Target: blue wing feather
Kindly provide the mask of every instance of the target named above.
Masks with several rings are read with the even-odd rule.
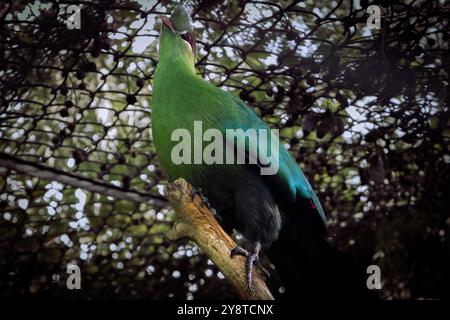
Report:
[[[286,195],[287,199],[294,203],[299,197],[311,199],[321,218],[325,223],[325,214],[318,198],[307,179],[298,165],[286,149],[280,144],[279,153],[279,169],[277,174],[265,176],[275,188]],[[256,129],[269,129],[268,125],[251,109],[241,100],[233,96],[235,110],[233,110],[234,117],[224,122],[224,129],[243,129],[244,131],[251,128]],[[246,145],[248,151],[248,146]]]

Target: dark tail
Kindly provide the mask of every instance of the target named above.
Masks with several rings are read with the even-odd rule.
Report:
[[[359,267],[348,257],[334,249],[326,240],[326,232],[319,215],[307,205],[302,206],[302,211],[289,212],[285,214],[283,226],[278,240],[272,244],[268,252],[269,258],[276,268],[285,289],[284,297],[290,299],[296,298],[319,299],[376,299],[377,295],[366,288],[367,275],[364,268]]]

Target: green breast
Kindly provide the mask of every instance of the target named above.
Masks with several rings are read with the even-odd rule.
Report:
[[[213,109],[209,108],[207,112],[203,112],[205,105],[214,105],[215,97],[209,94],[210,87],[207,85],[195,75],[177,69],[176,67],[166,66],[160,68],[159,64],[153,83],[152,116],[152,135],[157,154],[162,167],[171,180],[181,177],[186,179],[192,183],[199,182],[200,179],[206,179],[207,171],[215,170],[206,165],[198,164],[193,164],[195,150],[193,141],[194,135],[194,121],[202,121],[203,129],[214,128],[217,124],[219,115]],[[171,140],[172,135],[176,129],[187,129],[191,138],[191,156],[192,164],[174,164],[171,157],[173,148],[180,142]]]

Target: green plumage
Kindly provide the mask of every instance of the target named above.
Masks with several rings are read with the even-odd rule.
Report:
[[[172,148],[178,143],[171,140],[171,135],[174,130],[180,128],[185,128],[193,135],[193,127],[194,121],[202,121],[204,131],[209,128],[217,128],[223,132],[227,129],[269,129],[266,123],[259,118],[245,103],[233,95],[214,86],[198,77],[195,72],[194,65],[194,56],[187,43],[176,33],[163,26],[160,44],[160,60],[157,67],[153,84],[152,118],[153,132],[153,138],[159,159],[162,166],[171,179],[182,177],[195,186],[200,186],[205,190],[214,189],[217,182],[216,178],[220,175],[232,176],[237,175],[245,175],[248,170],[247,165],[192,165],[188,164],[174,165],[170,157]],[[268,183],[284,194],[287,201],[295,202],[297,197],[312,198],[320,214],[324,219],[323,210],[308,181],[296,163],[280,143],[280,168],[278,174],[264,177]]]
[[[160,58],[154,78],[152,108],[152,127],[153,139],[160,162],[170,180],[182,177],[196,187],[200,187],[218,213],[219,220],[225,231],[238,230],[255,246],[247,255],[246,272],[248,284],[251,288],[253,263],[258,263],[260,249],[264,250],[275,267],[285,289],[285,296],[292,298],[303,297],[360,297],[366,293],[365,281],[360,281],[351,265],[327,243],[325,238],[324,215],[320,202],[298,165],[280,142],[279,147],[279,171],[274,175],[261,175],[259,165],[265,163],[261,157],[259,164],[207,164],[173,164],[171,157],[172,150],[179,142],[170,140],[175,129],[187,129],[194,138],[194,121],[201,121],[204,133],[207,129],[218,129],[223,135],[227,129],[269,129],[266,123],[261,119],[240,99],[204,81],[197,76],[194,68],[195,46],[192,35],[180,30],[186,30],[186,13],[177,8],[178,12],[171,20],[164,18],[160,43]],[[255,151],[252,146],[246,145],[246,155],[251,159]]]

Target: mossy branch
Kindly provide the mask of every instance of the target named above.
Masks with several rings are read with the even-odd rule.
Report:
[[[230,252],[237,245],[221,227],[216,220],[209,209],[205,206],[202,207],[200,197],[196,196],[193,202],[191,200],[192,186],[183,179],[179,179],[165,187],[165,194],[172,205],[176,213],[176,220],[172,229],[169,234],[169,238],[173,240],[188,237],[198,245],[210,258],[232,284],[242,299],[249,300],[272,300],[274,299],[258,271],[253,270],[253,279],[252,290],[250,291],[247,285],[245,274],[245,258],[241,256],[230,257]]]

